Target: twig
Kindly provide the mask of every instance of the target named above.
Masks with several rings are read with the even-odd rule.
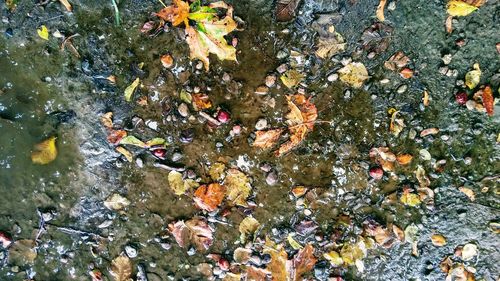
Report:
[[[163,1],[161,0],[157,0],[166,8],[167,7]]]
[[[40,219],[39,222],[39,229],[36,235],[35,240],[36,242],[44,231],[46,231],[45,225],[45,221],[43,217],[43,215],[37,207],[37,213]]]
[[[69,234],[84,235],[92,236],[95,238],[104,239],[102,240],[107,240],[108,238],[98,234],[90,232],[67,227],[62,227],[50,224],[46,224],[52,227],[54,227],[59,231],[63,233]]]
[[[220,126],[221,124],[218,120],[212,117],[206,113],[204,112],[199,112],[199,115],[204,118],[208,120],[210,122],[217,126]]]
[[[116,26],[120,26],[120,21],[119,10],[117,5],[116,0],[111,0],[112,2],[113,7],[115,12],[115,18]]]

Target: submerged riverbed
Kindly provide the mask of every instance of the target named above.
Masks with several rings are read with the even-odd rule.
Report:
[[[190,60],[183,28],[166,23],[163,27],[154,13],[163,8],[158,1],[118,1],[120,23],[117,27],[112,1],[71,1],[71,13],[57,1],[18,1],[15,10],[0,1],[0,129],[0,280],[128,280],[224,280],[441,280],[497,280],[500,274],[498,245],[500,168],[499,137],[499,106],[490,117],[477,93],[489,86],[498,100],[500,53],[500,4],[490,0],[470,15],[452,18],[453,32],[446,33],[447,14],[445,1],[388,1],[383,24],[376,16],[378,1],[302,0],[290,22],[277,22],[276,2],[230,0],[238,28],[225,38],[235,46],[237,61],[221,61],[211,54],[209,72],[198,60]],[[273,152],[294,135],[290,114],[296,105],[300,118],[311,118],[315,126],[307,127],[303,142],[278,158]],[[31,155],[35,145],[55,135],[58,158],[44,166],[32,163]],[[363,65],[368,74],[358,88],[343,78],[341,70],[355,62]],[[270,149],[256,148],[257,133],[279,128],[281,136]],[[470,90],[463,83],[476,62],[482,70],[478,84]],[[339,51],[321,58],[317,52],[325,35]],[[405,66],[391,70],[386,64],[399,52],[409,59]],[[213,196],[222,189],[225,193],[214,209],[200,203],[205,197],[217,201]],[[123,95],[136,78],[141,81],[128,103]],[[142,141],[133,145],[121,143],[116,134],[126,134]],[[49,40],[42,39],[36,32],[43,25],[49,29]],[[301,77],[296,84],[284,78],[292,70]],[[145,144],[156,137],[162,139],[159,146]],[[203,93],[210,103],[194,101]],[[172,65],[161,61],[167,54],[173,59]],[[122,277],[116,277],[117,268],[122,269]]]

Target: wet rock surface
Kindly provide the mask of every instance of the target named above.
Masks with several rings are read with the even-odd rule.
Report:
[[[273,17],[274,4],[268,1],[232,1],[236,15],[246,23],[243,31],[236,32],[238,63],[222,62],[211,56],[211,70],[205,73],[198,61],[190,61],[183,31],[168,25],[152,36],[139,32],[145,22],[157,20],[150,14],[162,8],[160,2],[124,1],[119,4],[121,26],[115,27],[112,1],[70,1],[75,9],[70,14],[56,1],[37,3],[20,2],[13,13],[1,1],[0,78],[0,193],[0,280],[89,280],[93,270],[110,278],[111,261],[121,254],[131,259],[136,280],[207,280],[238,273],[232,266],[235,249],[246,246],[253,249],[246,265],[264,268],[271,262],[271,254],[261,252],[264,236],[285,244],[289,259],[298,253],[292,241],[302,246],[314,242],[318,261],[307,277],[319,280],[342,276],[343,280],[443,280],[447,275],[438,267],[448,255],[459,261],[456,249],[470,242],[478,246],[479,255],[466,264],[475,269],[476,279],[496,280],[500,273],[497,231],[491,229],[498,219],[499,155],[498,142],[499,110],[493,116],[467,109],[461,93],[465,75],[477,61],[482,69],[482,82],[498,89],[499,55],[495,48],[498,19],[492,19],[500,4],[490,1],[469,17],[457,19],[452,34],[447,35],[444,26],[446,18],[444,3],[392,1],[383,27],[374,19],[378,1],[303,1],[299,6],[293,21],[277,24]],[[173,192],[170,179],[173,170],[186,182],[190,179],[202,185],[215,181],[210,170],[217,162],[240,171],[250,178],[252,190],[245,207],[223,203],[218,211],[204,211],[193,204],[193,191],[179,196]],[[282,127],[287,110],[286,94],[305,93],[318,108],[319,122],[297,149],[281,157],[251,146],[254,131]],[[367,230],[366,224],[418,229],[416,255],[411,240],[390,241],[391,247],[377,246],[369,250],[361,265],[337,266],[322,256],[342,244],[355,243]],[[113,129],[122,129],[144,141],[157,137],[166,139],[166,147],[132,151],[134,159],[131,163],[107,139],[109,133],[99,120],[107,112],[113,112]],[[201,216],[213,231],[213,242],[208,251],[199,251],[196,244],[181,248],[171,226]],[[408,185],[417,188],[425,179],[414,175],[420,165],[427,173],[434,202],[413,207],[399,203]],[[395,152],[413,154],[413,162],[397,171],[387,171],[370,157],[372,147],[387,147]],[[323,60],[315,56],[317,36],[326,36],[331,25],[347,40],[346,50]],[[32,165],[29,155],[34,144],[56,134],[59,157],[48,166]],[[370,76],[361,88],[352,88],[342,82],[338,70],[353,61],[364,63]],[[410,58],[414,76],[408,80],[384,68],[384,62],[400,50]],[[61,42],[52,37],[48,42],[37,37],[36,30],[41,24],[66,35],[80,34],[72,40],[81,58],[60,47]],[[203,115],[181,96],[182,90],[192,96],[207,93],[214,107]],[[261,224],[253,240],[241,241],[240,222],[251,215]],[[298,69],[306,76],[298,87],[289,90],[279,78],[290,69]],[[399,111],[406,125],[396,137],[389,128],[391,107]],[[131,103],[124,101],[123,92],[138,77],[142,81]],[[430,238],[435,233],[445,234],[448,242],[442,247],[434,247]],[[104,205],[116,193],[129,202],[114,202],[117,210]],[[174,60],[166,69],[159,58],[168,53]],[[421,137],[422,130],[437,127],[440,133]],[[366,43],[376,31],[383,35],[372,45]],[[432,101],[424,107],[422,93],[428,90]],[[475,201],[458,188],[466,186],[475,194]],[[222,255],[222,259],[207,258],[208,253]],[[306,192],[294,187],[305,186]]]

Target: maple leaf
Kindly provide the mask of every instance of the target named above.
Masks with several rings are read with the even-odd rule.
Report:
[[[255,140],[252,145],[253,146],[260,148],[265,149],[269,148],[276,144],[283,131],[283,129],[271,129],[273,130],[261,131],[257,131]]]
[[[290,112],[286,116],[289,127],[290,135],[290,139],[279,147],[279,148],[275,153],[278,157],[290,151],[302,142],[308,132],[313,130],[314,126],[314,122],[317,118],[317,109],[314,104],[310,103],[309,99],[306,99],[304,95],[299,94],[292,96],[287,96],[288,105]]]
[[[297,281],[303,280],[302,276],[306,273],[312,270],[317,260],[314,256],[314,247],[310,244],[308,244],[296,254],[292,260],[287,261],[287,270],[290,275],[290,280]]]
[[[227,9],[226,16],[222,19],[215,17],[211,18],[209,17],[202,20],[198,21],[196,27],[186,26],[186,40],[190,48],[190,55],[191,59],[200,59],[208,72],[210,63],[208,57],[210,53],[215,54],[221,60],[229,60],[236,61],[236,49],[227,43],[224,37],[231,32],[236,29],[237,25],[233,18],[233,8],[223,2],[210,3],[210,8],[222,8]]]
[[[286,264],[288,256],[286,252],[281,245],[277,245],[268,238],[266,238],[264,253],[271,255],[271,261],[267,264],[266,269],[271,273],[273,281],[288,281],[287,271]]]
[[[174,224],[169,225],[169,228],[176,241],[180,247],[184,247],[189,244],[194,244],[198,250],[203,251],[208,249],[211,245],[213,241],[213,231],[208,225],[204,219],[194,218],[185,222],[183,221],[179,221]]]
[[[167,21],[171,22],[173,26],[177,26],[183,23],[188,27],[188,17],[190,8],[188,3],[181,0],[173,0],[173,5],[166,7],[156,14],[159,17]]]
[[[194,196],[194,200],[198,207],[204,210],[211,212],[217,209],[218,205],[221,203],[224,198],[225,194],[225,187],[217,183],[212,183],[208,185],[202,185],[195,191]]]

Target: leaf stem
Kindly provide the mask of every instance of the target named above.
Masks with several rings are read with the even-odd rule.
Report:
[[[157,0],[166,8],[167,7],[165,3],[161,0]]]
[[[112,1],[113,9],[114,7],[115,16],[115,20],[116,26],[120,26],[120,19],[119,10],[117,5],[116,0],[110,0]]]

